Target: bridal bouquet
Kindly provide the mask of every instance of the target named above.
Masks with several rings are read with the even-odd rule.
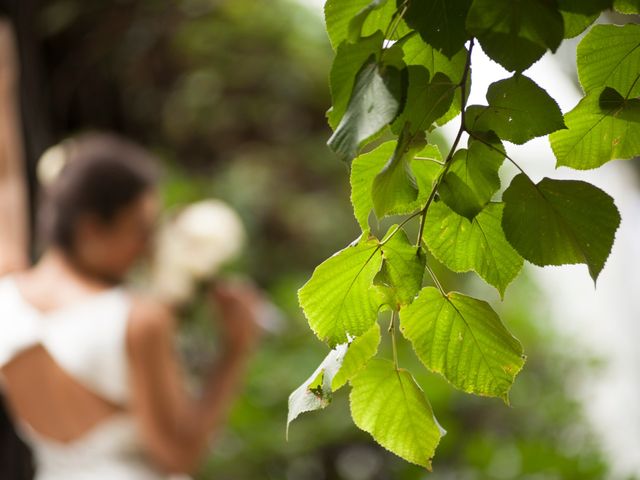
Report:
[[[208,199],[187,205],[171,216],[161,225],[157,233],[151,271],[151,284],[153,292],[167,302],[175,306],[185,305],[197,295],[199,286],[215,280],[221,268],[237,259],[241,255],[247,236],[243,223],[237,213],[223,201],[215,199]],[[265,300],[258,322],[263,329],[275,333],[279,332],[283,325],[283,316],[276,306]]]

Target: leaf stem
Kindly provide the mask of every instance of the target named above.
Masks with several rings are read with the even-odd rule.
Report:
[[[395,332],[396,328],[397,318],[397,313],[394,309],[391,314],[391,319],[389,329],[391,336],[392,348],[394,365],[396,370],[400,369],[399,368],[397,353],[396,338]]]
[[[401,7],[401,10],[397,10],[394,14],[389,24],[385,33],[382,47],[380,53],[380,62],[384,55],[386,49],[384,47],[385,43],[390,37],[394,35],[408,8],[408,3],[406,0]]]
[[[482,143],[486,146],[502,155],[507,159],[523,174],[530,178],[528,175],[518,163],[504,151],[499,149],[479,136],[473,133],[474,132],[469,132],[469,135],[476,140],[480,141]]]
[[[426,270],[427,270],[431,277],[434,282],[434,283],[443,296],[446,297],[446,293],[440,282],[435,274],[431,268],[428,264],[429,263],[425,263]]]
[[[395,230],[389,234],[387,236],[384,240],[380,242],[380,246],[382,246],[388,242],[404,225],[414,218],[420,215],[422,210],[418,210],[420,211],[415,212],[405,219],[397,226]]]
[[[467,101],[466,86],[471,68],[471,62],[474,43],[474,39],[472,38],[469,45],[465,67],[462,77],[457,87],[461,89],[461,115],[459,128],[455,138],[444,162],[444,166],[434,184],[433,188],[427,201],[421,212],[421,218],[419,231],[415,246],[419,249],[424,231],[428,209],[434,199],[441,182],[448,171],[452,160],[465,129],[465,110]]]

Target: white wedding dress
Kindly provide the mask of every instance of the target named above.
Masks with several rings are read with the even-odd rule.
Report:
[[[130,298],[122,288],[115,287],[93,296],[82,302],[44,314],[25,301],[11,276],[0,277],[0,369],[22,351],[41,344],[59,366],[77,382],[106,400],[125,409],[129,399],[127,355],[125,345],[126,328],[130,309]],[[20,434],[33,450],[38,480],[156,480],[172,478],[156,470],[144,456],[140,434],[131,415],[119,412],[102,421],[78,439],[65,443],[49,439],[31,429],[27,423],[18,419],[16,423]]]

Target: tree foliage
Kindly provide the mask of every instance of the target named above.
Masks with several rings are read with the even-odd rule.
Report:
[[[439,426],[426,395],[409,372],[398,365],[395,342],[406,339],[424,366],[464,392],[509,400],[509,390],[524,363],[523,348],[487,302],[456,292],[447,292],[429,265],[427,251],[453,272],[474,271],[503,295],[526,261],[539,265],[585,264],[595,282],[610,253],[621,218],[611,196],[586,182],[546,178],[536,184],[509,154],[503,142],[519,144],[548,135],[558,164],[577,169],[595,168],[613,159],[625,159],[640,155],[640,25],[598,25],[589,31],[578,47],[578,74],[586,96],[575,108],[563,116],[555,100],[523,72],[549,51],[554,52],[564,40],[587,30],[603,10],[613,7],[624,13],[637,13],[637,1],[581,0],[328,0],[325,7],[326,27],[336,55],[330,77],[333,106],[327,115],[334,132],[328,144],[350,167],[351,201],[363,235],[320,265],[299,292],[299,302],[315,334],[333,349],[317,370],[290,398],[289,422],[305,411],[326,407],[334,390],[349,382],[353,422],[384,447],[412,463],[431,469],[431,460],[444,430]],[[514,74],[489,86],[486,105],[468,105],[473,50],[477,44],[495,61]],[[458,116],[458,132],[446,156],[435,146],[434,129]],[[376,358],[380,335],[377,323],[383,312],[390,312],[389,335],[394,359]],[[520,171],[503,190],[498,172],[505,160],[515,164]],[[385,234],[376,232],[377,221],[388,216],[402,216]],[[413,222],[419,227],[416,241],[410,242],[405,229]]]

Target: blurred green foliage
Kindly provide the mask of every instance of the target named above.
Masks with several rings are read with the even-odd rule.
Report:
[[[341,390],[325,413],[307,415],[292,426],[289,442],[284,439],[288,395],[315,369],[327,350],[310,332],[297,304],[296,292],[318,263],[356,237],[358,229],[348,204],[348,179],[344,167],[324,146],[329,133],[323,114],[329,103],[327,81],[331,52],[320,18],[294,0],[186,0],[167,2],[159,0],[57,0],[43,3],[37,22],[46,61],[53,127],[60,138],[82,127],[98,127],[118,130],[150,145],[166,162],[164,193],[168,207],[210,196],[222,198],[238,209],[247,226],[250,239],[246,254],[235,269],[254,277],[287,316],[286,332],[266,335],[252,363],[243,393],[232,413],[228,427],[216,443],[198,478],[222,480],[301,480],[528,479],[598,479],[606,477],[607,466],[571,392],[572,381],[588,363],[584,356],[572,358],[545,319],[544,300],[525,276],[513,285],[500,313],[527,349],[528,362],[512,390],[510,409],[498,401],[465,396],[420,366],[407,348],[400,351],[400,362],[420,374],[419,383],[425,386],[442,426],[448,431],[439,448],[432,475],[382,450],[350,423],[346,392]],[[185,350],[206,357],[213,352],[213,335],[206,310],[197,307],[184,329]],[[449,288],[476,288],[470,277],[441,274]],[[382,349],[389,349],[388,338],[383,338]]]

